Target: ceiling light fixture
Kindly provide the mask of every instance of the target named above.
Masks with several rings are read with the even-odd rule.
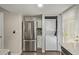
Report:
[[[43,4],[38,4],[38,7],[41,7],[39,8],[43,7]]]

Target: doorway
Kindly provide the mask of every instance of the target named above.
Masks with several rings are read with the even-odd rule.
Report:
[[[45,19],[45,38],[46,44],[45,42],[46,45],[45,50],[48,51],[57,51],[58,47],[57,32],[57,17],[55,16],[46,16]]]

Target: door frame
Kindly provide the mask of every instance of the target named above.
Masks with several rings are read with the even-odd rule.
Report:
[[[46,15],[42,15],[42,30],[43,28],[42,32],[43,36],[42,34],[42,53],[45,53],[46,51],[46,42],[45,38],[46,40],[45,35],[46,37],[45,30],[46,32],[45,27],[45,17],[49,19],[56,19],[56,38],[57,36],[57,29],[58,27],[57,16]],[[57,39],[57,51],[58,49],[58,37]],[[49,17],[46,17],[47,16]]]
[[[4,46],[4,15],[1,11],[0,14],[2,22],[2,32],[1,37],[2,35],[1,43],[1,47],[3,50]]]

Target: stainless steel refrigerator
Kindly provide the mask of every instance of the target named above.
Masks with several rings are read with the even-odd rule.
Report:
[[[36,45],[35,32],[35,22],[33,21],[23,21],[23,51],[29,51],[27,52],[32,51],[36,51]]]

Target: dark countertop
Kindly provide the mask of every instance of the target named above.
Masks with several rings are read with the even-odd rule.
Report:
[[[75,55],[79,55],[79,47],[75,45],[77,44],[75,43],[65,43],[61,45],[63,49],[64,49],[70,53],[70,54]]]

